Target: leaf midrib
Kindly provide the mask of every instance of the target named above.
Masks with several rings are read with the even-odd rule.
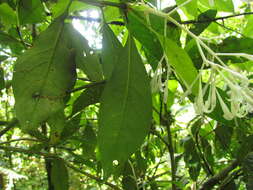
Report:
[[[128,55],[128,59],[127,68],[128,69],[127,76],[126,86],[125,93],[126,91],[125,96],[123,100],[123,106],[121,114],[121,118],[122,116],[120,123],[119,121],[120,125],[118,126],[120,126],[118,130],[118,134],[113,147],[117,147],[118,141],[119,143],[120,135],[120,130],[121,132],[123,127],[124,129],[124,125],[121,123],[125,123],[123,121],[125,117],[124,116],[126,111],[127,105],[127,101],[129,97],[128,95],[129,93],[130,81],[130,77],[131,61],[131,38],[129,38],[129,42],[127,43],[129,43],[127,55]]]
[[[39,91],[40,94],[43,90],[48,80],[49,71],[53,63],[54,58],[56,54],[56,50],[58,46],[59,40],[61,36],[63,31],[64,23],[61,23],[60,27],[58,31],[57,37],[54,44],[53,49],[52,55],[50,56],[48,67],[46,72],[46,76],[44,82],[43,82]],[[35,104],[32,111],[32,115],[31,118],[35,117],[34,116],[35,110],[37,109],[38,105],[38,104],[40,100],[37,100]]]

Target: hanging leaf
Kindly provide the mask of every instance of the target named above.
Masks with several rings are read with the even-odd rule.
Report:
[[[231,143],[231,140],[233,132],[233,128],[226,125],[220,125],[222,124],[218,125],[217,126],[215,130],[215,135],[216,141],[218,141],[220,145],[223,150],[229,150],[229,147]]]
[[[66,126],[65,124],[63,131],[62,129],[61,137],[61,141],[62,139],[63,141],[69,138],[79,130],[81,126],[80,123],[81,118],[81,114],[78,114],[76,115],[66,122]]]
[[[190,29],[191,32],[198,36],[199,35],[213,22],[211,21],[207,21],[205,20],[211,20],[215,18],[217,13],[217,10],[210,9],[200,14],[197,19],[197,23],[199,21],[200,23],[193,24]],[[188,34],[187,37],[186,41],[188,42],[191,38]],[[206,22],[202,22],[205,21],[206,21]]]
[[[107,83],[101,98],[101,105],[99,117],[99,126],[98,141],[103,167],[108,174],[111,174],[112,163],[115,159],[121,163],[127,160],[130,155],[136,151],[143,141],[148,131],[150,123],[152,110],[151,101],[151,95],[149,83],[145,69],[134,43],[133,39],[130,37],[126,45],[121,53],[121,60],[116,64],[111,77]]]
[[[52,10],[53,16],[55,18],[56,18],[63,14],[67,9],[70,2],[70,0],[58,0],[56,4],[55,5]]]
[[[54,159],[52,162],[52,164],[51,177],[54,189],[55,190],[68,190],[69,188],[69,181],[68,171],[63,160],[61,159]]]
[[[73,115],[82,110],[86,107],[88,106],[99,102],[100,98],[104,88],[104,84],[98,84],[97,86],[91,87],[87,89],[83,92],[82,93],[76,100],[73,105],[73,109],[72,114]]]
[[[20,24],[31,24],[41,22],[45,19],[45,11],[43,6],[40,0],[19,0],[18,3],[18,15]]]
[[[88,53],[88,54],[84,56],[82,53],[82,55],[80,54],[76,57],[77,67],[81,69],[88,77],[90,80],[95,81],[102,81],[104,77],[103,76],[102,66],[100,62],[100,55],[96,53],[92,54]]]
[[[73,88],[75,80],[75,72],[74,51],[72,43],[70,39],[71,30],[75,30],[70,25],[66,24],[61,20],[57,20],[44,32],[39,36],[33,47],[20,56],[17,61],[14,68],[13,83],[13,88],[15,100],[15,109],[17,117],[18,118],[23,129],[28,131],[36,130],[39,125],[47,120],[50,116],[55,114],[64,109],[65,103],[66,92]]]
[[[196,148],[194,141],[190,136],[187,136],[184,141],[184,148],[185,152],[184,153],[184,160],[188,169],[189,169],[189,173],[192,180],[197,181],[198,177],[200,173],[201,166],[200,163],[200,159],[197,151]]]
[[[95,156],[95,149],[97,145],[97,138],[92,125],[88,123],[86,127],[85,128],[84,133],[82,139],[83,137],[82,146],[81,144],[82,148],[83,153],[82,151],[83,156],[87,159],[96,157]]]
[[[129,11],[128,15],[128,19],[129,21],[127,25],[128,28],[131,33],[152,55],[157,61],[157,62],[152,62],[151,65],[155,70],[156,67],[158,62],[162,57],[163,54],[162,49],[162,48],[157,37],[146,25],[144,19],[137,13],[139,12]]]
[[[101,56],[102,60],[102,65],[104,74],[106,79],[109,79],[113,70],[114,66],[116,65],[120,58],[119,56],[121,51],[122,51],[122,45],[114,34],[110,27],[106,24],[104,24],[103,29],[103,39],[102,43],[103,47]]]
[[[193,0],[183,6],[182,7],[183,11],[184,10],[189,14],[195,17],[196,15],[197,17],[198,9],[198,5],[197,7],[198,3],[198,0]],[[177,5],[179,6],[187,1],[185,0],[176,0]]]
[[[192,61],[187,53],[173,41],[168,38],[164,38],[163,36],[159,36],[160,40],[170,64],[175,70],[176,73],[186,86],[188,87],[192,86],[192,93],[195,95],[199,94],[198,93],[198,80],[196,80],[198,73],[192,62]]]

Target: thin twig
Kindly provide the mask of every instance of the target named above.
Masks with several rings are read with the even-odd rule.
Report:
[[[89,178],[101,183],[102,183],[110,187],[115,190],[120,190],[122,189],[117,186],[113,184],[103,180],[91,174],[80,169],[65,161],[66,166],[88,177],[89,177]]]
[[[21,138],[17,139],[13,139],[8,141],[2,142],[0,142],[0,145],[7,144],[14,142],[21,141],[34,141],[38,142],[38,140],[37,139],[25,138]]]
[[[0,149],[7,151],[9,151],[19,153],[29,154],[29,155],[33,154],[46,157],[49,158],[57,158],[59,157],[55,154],[48,153],[44,152],[40,152],[35,150],[31,150],[17,147],[7,146],[0,146]]]
[[[83,20],[89,22],[94,22],[101,23],[102,21],[102,19],[100,18],[87,17],[81,16],[70,16],[67,18],[72,19],[76,19]],[[122,26],[126,25],[125,24],[124,22],[120,21],[113,21],[106,23],[108,24]]]

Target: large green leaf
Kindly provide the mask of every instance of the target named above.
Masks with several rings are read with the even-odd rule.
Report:
[[[52,164],[51,177],[54,189],[55,190],[68,190],[69,188],[69,184],[68,179],[69,181],[68,171],[63,160],[61,159],[54,159],[52,162]]]
[[[151,119],[151,112],[152,108],[151,103],[151,94],[149,82],[145,69],[134,43],[134,41],[131,36],[126,45],[121,53],[121,60],[116,65],[111,77],[107,83],[101,98],[101,105],[99,117],[99,130],[98,139],[101,156],[103,167],[107,173],[111,173],[112,162],[117,159],[120,163],[126,161],[130,155],[136,151],[143,141],[148,131]]]
[[[198,75],[198,73],[192,62],[192,61],[187,53],[173,41],[168,38],[164,38],[163,36],[159,36],[160,40],[165,52],[168,59],[169,64],[174,68],[176,73],[183,82],[187,87],[193,86],[192,89],[192,93],[195,95],[199,94],[198,93],[198,81],[196,81],[196,79]]]
[[[114,34],[110,27],[106,24],[103,27],[103,40],[102,42],[103,46],[101,58],[102,58],[102,65],[104,74],[106,79],[109,79],[113,70],[114,66],[115,65],[116,65],[119,60],[120,59],[119,54],[123,47],[117,38]]]
[[[139,12],[129,11],[128,18],[129,21],[127,26],[129,30],[130,30],[132,34],[152,55],[157,61],[157,62],[152,62],[151,64],[153,68],[156,68],[158,61],[162,58],[163,53],[162,48],[156,35],[146,26],[145,21],[138,13]]]
[[[20,24],[27,24],[36,23],[40,22],[44,20],[46,15],[45,14],[44,8],[40,0],[19,0],[18,5],[18,15]]]
[[[15,109],[17,117],[18,118],[23,129],[27,129],[28,131],[35,130],[41,123],[46,121],[51,116],[64,109],[65,104],[64,101],[67,93],[74,85],[76,75],[75,72],[74,51],[70,36],[72,34],[71,30],[75,30],[68,24],[66,24],[61,20],[57,20],[48,29],[39,36],[33,47],[20,56],[17,61],[14,68],[13,83],[13,88],[15,100]]]

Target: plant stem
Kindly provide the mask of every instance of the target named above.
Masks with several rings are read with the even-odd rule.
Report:
[[[165,109],[165,117],[164,123],[166,127],[167,135],[168,145],[168,149],[170,157],[171,172],[172,184],[172,190],[176,190],[177,188],[176,183],[175,185],[176,180],[176,176],[177,168],[175,160],[175,151],[173,145],[173,136],[171,132],[171,130],[172,122],[170,113],[168,113],[167,109],[167,105],[165,104],[163,104]]]
[[[54,190],[54,187],[52,182],[51,177],[52,164],[51,160],[46,157],[44,159],[45,163],[45,167],[47,175],[48,186],[48,190]],[[47,127],[45,123],[43,125],[42,123],[41,129],[42,127],[42,132],[46,137],[47,135]],[[44,147],[45,151],[50,152],[50,147],[45,147],[45,149]]]
[[[65,161],[66,166],[88,177],[89,177],[89,178],[101,183],[102,183],[110,187],[114,190],[121,190],[121,188],[120,188],[115,185],[105,181],[95,176],[80,169],[72,165]]]
[[[171,131],[171,125],[168,121],[168,125],[166,125],[167,135],[168,141],[168,145],[170,146],[168,146],[170,157],[171,167],[172,183],[172,190],[176,190],[177,189],[175,184],[176,180],[176,171],[177,169],[175,159],[174,150],[173,143],[173,139]]]

